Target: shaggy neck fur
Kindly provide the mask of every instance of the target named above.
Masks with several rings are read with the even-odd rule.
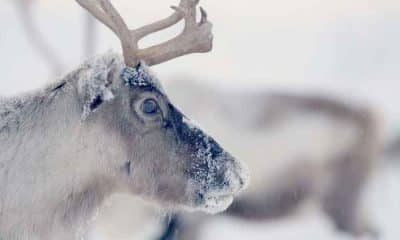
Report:
[[[121,64],[119,58],[107,56],[84,65],[59,83],[29,96],[0,101],[0,235],[0,239],[75,239],[79,236],[70,236],[71,232],[83,233],[95,210],[100,205],[104,198],[112,193],[111,189],[117,189],[109,175],[106,178],[104,173],[110,170],[108,166],[104,165],[102,159],[93,159],[93,155],[109,159],[121,157],[112,152],[104,151],[113,143],[118,143],[118,138],[112,135],[105,136],[101,123],[82,121],[82,96],[79,92],[81,72],[90,67],[99,66],[106,72],[110,65]]]

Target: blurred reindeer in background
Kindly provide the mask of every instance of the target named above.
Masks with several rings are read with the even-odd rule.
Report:
[[[252,179],[249,188],[236,199],[233,204],[225,213],[232,216],[250,220],[263,220],[274,219],[291,214],[304,200],[311,199],[320,203],[323,210],[334,222],[338,230],[344,231],[356,236],[377,235],[377,230],[368,221],[367,212],[361,209],[360,199],[363,189],[375,167],[377,158],[382,146],[382,123],[378,114],[367,106],[346,103],[325,97],[265,91],[254,92],[244,91],[233,92],[197,84],[180,82],[168,86],[169,91],[174,92],[175,101],[185,110],[190,110],[191,115],[222,142],[231,148],[239,156],[244,159],[250,168]],[[177,227],[176,239],[193,239],[194,233],[207,218],[206,216],[194,216],[179,213],[174,223]]]
[[[325,97],[266,91],[253,92],[247,91],[238,91],[234,92],[215,88],[199,83],[176,81],[167,84],[167,89],[174,96],[174,100],[197,121],[237,155],[244,160],[250,168],[252,179],[249,186],[233,203],[224,214],[230,216],[251,221],[263,221],[272,220],[291,215],[308,200],[314,201],[333,222],[337,229],[358,237],[368,236],[374,238],[378,236],[378,229],[369,221],[368,212],[362,205],[362,197],[363,189],[378,164],[376,161],[383,145],[382,137],[383,127],[379,114],[368,106],[346,103]],[[187,214],[177,213],[170,219],[160,240],[170,239],[189,240],[197,239],[204,224],[212,217],[204,214]],[[128,227],[105,231],[103,227],[111,224],[103,217],[96,229],[113,240],[112,231],[134,236]],[[128,209],[127,200],[113,199],[112,205],[124,209],[120,214]],[[113,212],[114,220],[117,214]],[[137,214],[132,219],[138,218]]]
[[[253,178],[248,190],[241,195],[226,212],[227,215],[255,221],[269,220],[291,215],[306,199],[312,199],[320,204],[322,209],[332,220],[338,230],[344,231],[356,236],[377,236],[377,231],[368,219],[360,205],[362,190],[375,168],[377,156],[381,153],[383,125],[378,114],[368,106],[354,104],[326,97],[267,91],[251,92],[247,91],[235,92],[218,89],[198,83],[186,81],[171,82],[167,87],[178,104],[221,141],[249,164]],[[158,214],[151,210],[138,212],[135,208],[144,209],[128,203],[134,200],[128,196],[116,196],[111,199],[100,216],[94,229],[108,239],[134,239],[135,232],[140,230],[140,225],[153,224]],[[177,214],[168,225],[161,239],[195,240],[202,225],[211,216],[187,214]],[[86,24],[88,28],[85,47],[88,55],[92,55],[95,38],[93,20],[89,17]],[[118,217],[124,213],[129,210],[132,218]],[[387,150],[394,153],[397,148],[395,144]],[[130,221],[131,225],[120,225]],[[112,211],[118,208],[122,210]]]

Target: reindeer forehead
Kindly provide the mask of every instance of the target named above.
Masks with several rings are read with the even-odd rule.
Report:
[[[126,67],[122,70],[121,77],[121,78],[125,85],[134,88],[154,88],[158,90],[159,92],[164,93],[164,91],[161,84],[155,75],[151,73],[147,66],[143,63],[141,63],[135,67]]]

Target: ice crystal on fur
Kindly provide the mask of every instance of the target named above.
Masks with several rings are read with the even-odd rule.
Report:
[[[149,72],[146,65],[144,63],[140,63],[135,67],[127,67],[122,71],[121,76],[122,80],[124,81],[127,86],[136,87],[145,87],[156,86],[159,84],[153,79],[155,79]]]
[[[194,159],[196,159],[192,164],[192,168],[194,169],[193,176],[196,181],[201,182],[205,186],[212,188],[218,187],[220,183],[218,179],[221,171],[225,162],[222,160],[218,160],[219,156],[225,153],[215,149],[221,149],[215,147],[216,143],[212,138],[205,134],[189,120],[187,118],[183,118],[183,122],[191,129],[192,133],[197,140],[196,145],[197,151],[192,154]]]
[[[107,55],[103,58],[97,59],[94,61],[89,61],[84,65],[88,68],[86,72],[82,77],[80,81],[82,89],[83,87],[85,92],[86,98],[82,116],[83,119],[87,118],[88,115],[96,110],[97,106],[101,104],[102,102],[111,100],[115,97],[112,92],[108,87],[111,83],[110,75],[113,64],[117,64],[118,58],[114,56],[111,53],[109,54],[112,59],[110,64],[105,64],[104,62]]]

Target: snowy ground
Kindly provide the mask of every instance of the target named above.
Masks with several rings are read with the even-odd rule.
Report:
[[[316,207],[311,204],[305,207],[295,216],[285,219],[273,222],[257,223],[249,222],[223,217],[217,218],[208,223],[203,234],[202,240],[210,240],[214,239],[227,240],[238,240],[242,239],[263,240],[269,239],[280,240],[314,239],[333,240],[348,240],[353,239],[348,236],[335,232],[329,220],[318,211]],[[398,217],[400,213],[400,167],[393,168],[389,167],[381,170],[371,182],[366,192],[366,203],[376,225],[381,233],[382,240],[395,240],[400,238],[400,230],[398,226]]]
[[[389,135],[399,130],[400,111],[399,105],[400,73],[400,2],[391,0],[371,1],[357,0],[349,1],[289,0],[275,1],[257,0],[241,1],[221,0],[217,1],[203,0],[203,5],[209,10],[210,18],[215,24],[215,50],[209,55],[195,55],[175,60],[154,68],[162,80],[185,77],[209,82],[230,88],[244,87],[249,88],[277,88],[294,91],[326,93],[340,98],[373,103],[384,115]],[[0,95],[9,95],[36,88],[53,79],[47,66],[31,47],[22,31],[12,0],[0,0],[0,73]],[[333,239],[347,239],[332,232],[330,223],[311,205],[297,216],[283,221],[253,224],[225,218],[218,218],[208,224],[203,239],[261,239]],[[83,13],[72,0],[39,0],[39,5],[35,10],[39,27],[60,57],[66,69],[71,69],[83,60],[82,47]],[[395,240],[400,238],[400,230],[397,219],[400,214],[400,168],[387,167],[378,172],[366,191],[367,203],[385,240]],[[140,9],[130,1],[114,0],[129,22],[137,26],[156,19],[156,15],[168,16],[168,8],[174,1],[162,1],[165,5],[155,4],[161,1],[153,0],[142,2]],[[118,50],[118,41],[104,27],[99,27],[97,52],[102,53],[109,49]],[[149,38],[144,45],[177,33],[178,28]]]

